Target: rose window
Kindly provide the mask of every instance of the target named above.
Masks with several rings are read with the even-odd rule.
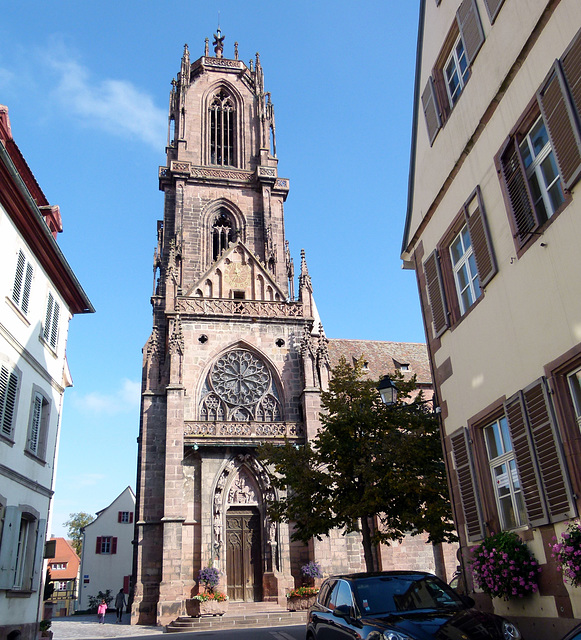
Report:
[[[249,351],[237,349],[229,352],[218,359],[214,366],[210,376],[211,385],[218,396],[231,406],[247,406],[254,405],[260,400],[270,387],[271,381],[269,372],[265,364]]]

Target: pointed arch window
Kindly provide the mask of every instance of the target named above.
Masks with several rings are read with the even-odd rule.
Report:
[[[214,219],[212,226],[213,261],[217,260],[223,252],[227,249],[229,245],[234,239],[235,231],[233,223],[230,216],[226,212],[225,210],[221,210]]]
[[[210,163],[214,165],[229,166],[234,166],[234,119],[235,113],[234,102],[229,94],[223,88],[219,92],[214,95],[210,103],[209,113],[210,119]]]

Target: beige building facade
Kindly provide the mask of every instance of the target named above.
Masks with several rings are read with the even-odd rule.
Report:
[[[514,529],[533,551],[542,568],[539,594],[517,601],[491,601],[476,592],[479,604],[514,619],[533,638],[566,631],[581,614],[581,592],[561,580],[548,546],[578,514],[580,489],[580,439],[581,293],[579,289],[578,240],[581,230],[581,202],[578,184],[581,167],[581,14],[577,0],[425,0],[421,2],[408,208],[402,250],[403,265],[416,271],[435,387],[441,409],[445,452],[468,586],[472,585],[468,562],[472,545],[494,532]]]

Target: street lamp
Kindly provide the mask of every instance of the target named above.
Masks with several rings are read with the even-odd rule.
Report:
[[[398,389],[389,376],[390,375],[384,375],[381,379],[377,387],[381,397],[383,403],[389,406],[396,404],[397,400]]]

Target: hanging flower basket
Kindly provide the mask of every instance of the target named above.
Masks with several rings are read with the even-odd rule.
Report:
[[[299,587],[286,594],[287,602],[287,610],[292,611],[296,611],[305,610],[311,607],[315,602],[319,589],[312,587]]]
[[[556,559],[557,569],[562,572],[564,582],[569,581],[573,587],[581,586],[581,523],[577,520],[576,522],[568,523],[567,530],[561,534],[561,540],[557,542],[557,538],[553,536],[553,544],[549,546],[552,552],[552,556]]]
[[[527,546],[515,532],[501,532],[486,538],[480,545],[473,548],[471,564],[473,577],[475,585],[492,598],[502,598],[506,600],[513,598],[520,598],[538,592],[538,575],[541,570],[537,562]]]

